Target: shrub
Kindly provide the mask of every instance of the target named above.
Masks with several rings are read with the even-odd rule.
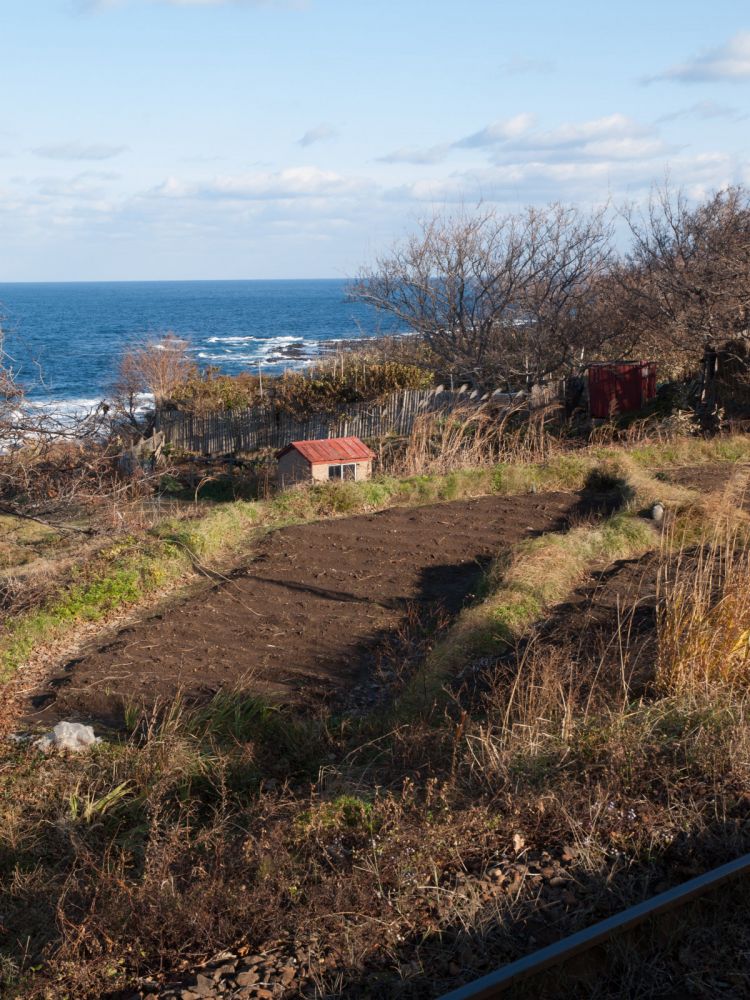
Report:
[[[260,379],[246,372],[233,376],[219,374],[216,369],[210,368],[203,373],[194,373],[172,392],[170,403],[179,409],[197,412],[231,411],[270,403],[280,410],[300,419],[319,413],[335,414],[344,407],[361,401],[374,401],[401,390],[430,388],[433,380],[432,374],[417,366],[391,361],[367,361],[356,359],[348,364],[342,359],[341,363],[335,362],[325,363],[307,372],[287,372],[277,378]]]

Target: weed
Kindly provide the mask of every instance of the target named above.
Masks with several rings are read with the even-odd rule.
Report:
[[[584,488],[587,479],[601,463],[610,463],[608,476],[624,475],[632,486],[635,498],[646,505],[656,499],[684,505],[696,500],[690,491],[658,483],[644,469],[664,465],[731,457],[734,462],[750,456],[750,436],[738,435],[709,441],[691,439],[645,445],[632,450],[620,447],[594,448],[574,453],[554,452],[542,461],[504,461],[479,468],[456,468],[445,474],[422,474],[401,479],[390,476],[364,483],[319,484],[290,490],[266,501],[239,501],[211,509],[202,517],[187,521],[170,518],[153,527],[147,537],[125,537],[80,568],[87,582],[61,588],[48,599],[43,607],[26,611],[7,621],[0,643],[0,678],[9,676],[43,644],[59,641],[82,622],[101,619],[112,612],[147,600],[151,595],[201,569],[195,562],[225,560],[234,552],[249,546],[258,531],[329,516],[383,508],[392,504],[419,504],[484,494]]]
[[[445,987],[523,954],[531,925],[551,940],[654,892],[656,884],[745,849],[750,750],[747,686],[748,635],[746,532],[733,500],[704,509],[693,494],[654,479],[651,465],[715,460],[719,454],[748,457],[746,438],[723,451],[715,442],[642,446],[635,458],[614,447],[551,457],[547,460],[349,484],[346,491],[310,487],[260,503],[238,503],[186,522],[170,520],[150,536],[122,539],[44,606],[6,626],[3,652],[15,664],[52,635],[67,635],[73,624],[144,599],[170,582],[251,543],[257,533],[293,520],[492,492],[596,487],[634,490],[623,511],[601,523],[581,522],[565,533],[529,540],[492,568],[481,597],[444,635],[432,635],[419,705],[430,704],[446,679],[469,664],[477,649],[511,654],[472,677],[468,709],[456,692],[451,712],[401,717],[380,713],[358,721],[303,717],[242,692],[219,692],[207,706],[188,706],[181,699],[143,715],[134,704],[125,709],[132,738],[71,759],[5,743],[0,750],[0,988],[25,996],[100,996],[134,989],[142,975],[172,974],[228,947],[261,952],[287,935],[292,949],[304,949],[309,989],[357,997],[376,982],[383,995]],[[628,510],[658,490],[670,514],[662,540],[657,643],[658,682],[633,695],[626,671],[612,679],[590,651],[528,639],[530,625],[573,588],[587,569],[659,544],[651,525]],[[570,904],[548,882],[551,868],[566,878]],[[639,651],[623,629],[622,662]],[[705,533],[707,511],[717,523],[716,534]]]
[[[104,795],[96,797],[91,792],[82,794],[78,785],[70,795],[68,801],[68,816],[74,822],[90,823],[103,817],[114,810],[132,791],[132,785],[130,781],[125,781],[108,790]]]

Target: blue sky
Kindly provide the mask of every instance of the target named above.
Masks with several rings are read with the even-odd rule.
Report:
[[[349,277],[427,214],[483,199],[505,209],[558,199],[592,205],[644,199],[665,173],[695,196],[730,182],[750,182],[750,8],[739,0],[631,0],[627,3],[476,0],[152,0],[3,0],[0,9],[2,107],[0,111],[0,281],[313,277]]]

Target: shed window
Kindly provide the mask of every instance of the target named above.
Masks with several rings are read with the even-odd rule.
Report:
[[[350,464],[329,465],[328,470],[328,478],[331,480],[341,479],[351,481],[356,479],[356,464],[352,463]]]

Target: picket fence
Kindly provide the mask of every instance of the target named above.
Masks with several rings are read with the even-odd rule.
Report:
[[[530,393],[523,391],[512,393],[501,391],[481,394],[465,385],[452,391],[441,386],[428,390],[408,390],[392,394],[380,403],[358,403],[335,415],[318,414],[305,420],[298,420],[286,412],[271,406],[205,414],[199,414],[163,409],[157,410],[155,430],[163,435],[164,442],[185,451],[211,457],[234,454],[247,454],[270,448],[280,449],[291,441],[343,437],[353,435],[362,438],[379,438],[389,434],[404,435],[410,433],[417,417],[429,413],[447,413],[459,407],[492,405],[501,409],[525,408],[531,411],[559,402],[562,392],[560,383],[534,387]]]

